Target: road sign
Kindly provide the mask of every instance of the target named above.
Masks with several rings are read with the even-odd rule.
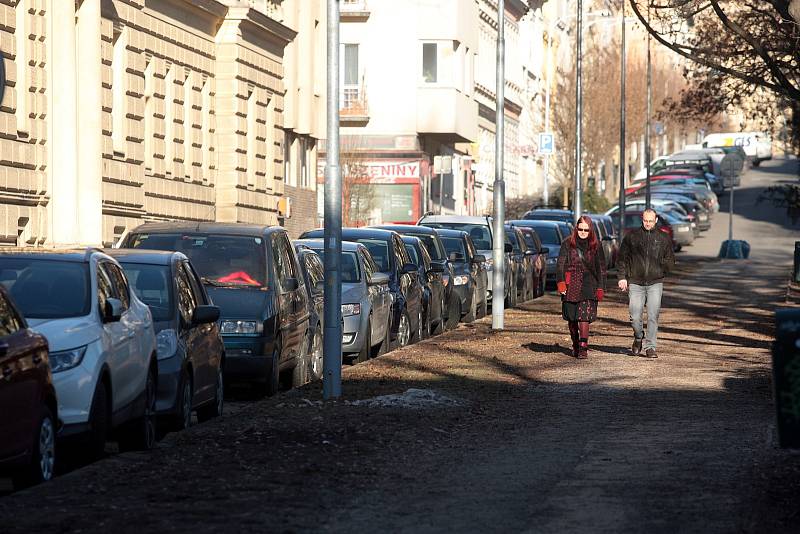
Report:
[[[546,155],[550,155],[554,153],[554,137],[552,133],[539,133],[539,154]]]
[[[452,156],[434,156],[434,174],[448,174],[452,173]]]

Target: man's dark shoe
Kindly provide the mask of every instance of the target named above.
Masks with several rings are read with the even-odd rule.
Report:
[[[658,357],[657,356],[655,349],[651,348],[648,348],[645,352],[644,354],[640,354],[642,357],[654,359]]]
[[[635,338],[632,347],[632,352],[634,356],[637,356],[641,354],[642,348],[642,339]]]

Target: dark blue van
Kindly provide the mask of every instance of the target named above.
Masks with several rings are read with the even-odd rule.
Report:
[[[281,376],[293,385],[300,385],[306,381],[310,342],[308,294],[295,252],[283,227],[227,223],[160,222],[141,225],[132,230],[121,243],[121,248],[137,248],[179,251],[189,258],[213,302],[221,310],[220,329],[225,347],[226,361],[224,372],[226,381],[253,383],[263,394],[272,395],[278,390]]]

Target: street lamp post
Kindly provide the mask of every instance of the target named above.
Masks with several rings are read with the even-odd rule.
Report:
[[[582,87],[582,56],[583,10],[583,0],[578,0],[577,5],[576,67],[576,163],[575,161],[576,171],[574,193],[574,219],[576,224],[581,215],[582,207],[581,197],[582,193],[582,110],[583,106]]]
[[[647,108],[645,146],[646,180],[646,208],[651,208],[651,127],[652,103],[652,73],[651,50],[651,37],[648,31],[647,38]],[[648,2],[648,25],[650,21],[650,6]]]
[[[495,177],[493,195],[494,208],[493,231],[493,249],[492,328],[498,330],[504,328],[505,260],[505,236],[504,227],[505,217],[504,202],[505,198],[503,169],[504,141],[504,64],[505,56],[504,25],[505,17],[504,0],[498,0],[497,68],[496,75],[496,96]]]
[[[621,36],[620,107],[620,135],[619,158],[619,239],[624,239],[625,221],[625,182],[627,165],[626,158],[626,31],[625,8],[625,1],[622,2],[621,23]]]
[[[341,277],[340,273],[342,220],[341,172],[339,164],[339,23],[340,19],[339,0],[328,0],[327,7],[327,138],[324,198],[324,270],[325,276],[324,299],[323,387],[323,397],[327,399],[341,397],[341,367],[342,355],[341,350],[342,330],[341,307]]]

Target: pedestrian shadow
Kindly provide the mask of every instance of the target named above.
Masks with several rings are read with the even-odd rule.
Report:
[[[551,344],[545,344],[533,342],[529,342],[521,345],[521,347],[525,348],[535,353],[544,354],[561,354],[572,357],[573,355],[571,347],[564,347],[557,343]]]

